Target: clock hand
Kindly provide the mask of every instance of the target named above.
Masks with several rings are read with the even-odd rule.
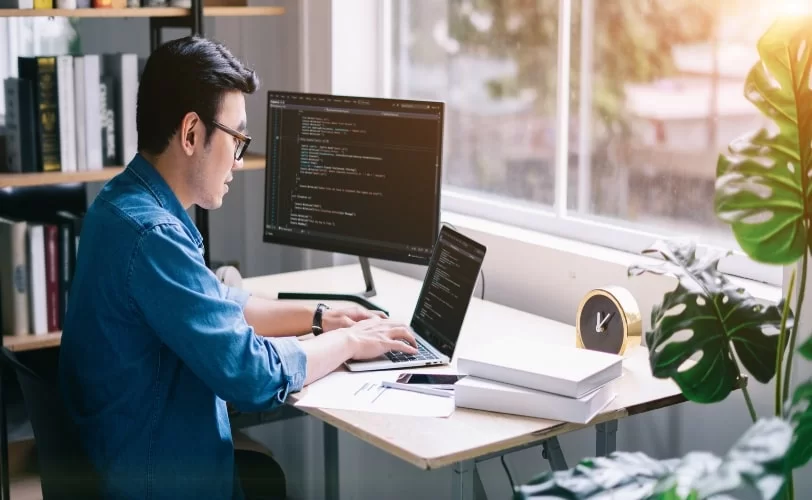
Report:
[[[604,324],[611,318],[612,314],[613,313],[608,313],[602,320],[601,317],[601,313],[599,312],[597,313],[597,317],[596,332],[598,332],[599,333],[603,331]]]

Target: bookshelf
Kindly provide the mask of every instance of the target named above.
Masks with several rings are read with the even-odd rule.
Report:
[[[17,173],[0,173],[0,188],[9,187],[20,187],[41,186],[57,184],[103,182],[108,180],[124,170],[124,166],[120,167],[106,167],[101,170],[93,171],[61,172]],[[265,168],[265,158],[259,155],[247,155],[243,161],[243,167],[235,172],[246,170],[260,170]]]

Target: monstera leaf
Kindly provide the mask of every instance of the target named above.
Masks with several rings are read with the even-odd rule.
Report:
[[[793,469],[804,466],[812,457],[812,380],[808,380],[796,387],[790,406],[789,418],[794,428],[793,440],[788,455],[788,463]],[[812,360],[812,337],[799,348],[799,352],[806,360]]]
[[[810,67],[812,63],[812,18],[791,18],[777,21],[758,41],[760,60],[749,72],[745,86],[745,95],[775,126],[775,132],[762,129],[731,142],[728,154],[719,155],[715,199],[715,211],[720,218],[731,225],[734,234],[743,251],[756,261],[784,265],[796,262],[809,246],[809,225],[812,220],[812,203],[810,196],[812,168],[812,93],[810,86]]]
[[[629,268],[629,275],[637,275],[645,272],[674,275],[678,280],[676,288],[664,295],[662,303],[654,306],[651,313],[652,329],[645,334],[652,373],[659,378],[671,378],[678,384],[686,398],[694,402],[707,403],[722,401],[734,389],[741,374],[733,350],[745,368],[759,382],[766,383],[774,376],[783,301],[777,305],[762,306],[742,288],[737,286],[716,269],[721,254],[710,254],[698,259],[694,243],[688,242],[658,241],[643,254],[657,253],[665,262],[651,265],[635,265]]]
[[[658,461],[638,452],[616,452],[607,457],[584,460],[568,471],[548,472],[536,477],[527,484],[515,488],[514,499],[577,500],[594,500],[613,499],[636,500],[721,499],[723,494],[739,492],[743,487],[756,488],[762,499],[777,498],[782,489],[786,475],[785,456],[791,440],[792,430],[788,422],[777,418],[756,421],[722,459],[706,452],[693,452],[680,459]]]

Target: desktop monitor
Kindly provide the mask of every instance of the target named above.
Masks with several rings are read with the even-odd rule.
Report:
[[[366,289],[358,294],[280,294],[280,298],[343,298],[376,308],[362,298],[376,295],[368,262],[370,258],[427,265],[440,230],[440,207],[444,109],[442,102],[344,96],[291,92],[269,91],[267,97],[267,124],[265,202],[263,242],[355,255],[360,258]]]

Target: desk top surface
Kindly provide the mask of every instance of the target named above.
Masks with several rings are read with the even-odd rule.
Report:
[[[638,347],[625,357],[622,377],[615,381],[617,396],[607,409],[586,426],[549,420],[459,408],[448,418],[432,418],[400,416],[343,410],[301,408],[306,412],[423,469],[433,469],[541,440],[595,424],[672,405],[684,401],[679,388],[670,380],[655,379],[650,373],[646,347]],[[575,330],[572,326],[490,302],[474,298],[468,310],[451,367],[444,368],[453,371],[457,356],[480,339],[497,335],[520,346],[523,339],[570,346],[575,346]],[[349,265],[244,279],[244,288],[258,295],[274,298],[278,292],[327,292],[350,293],[364,288],[360,265]],[[378,294],[370,300],[389,310],[391,317],[409,323],[421,285],[421,281],[377,268],[372,268]],[[307,392],[306,386],[301,392],[288,396],[293,404]],[[435,372],[444,370],[434,367],[426,369]]]

